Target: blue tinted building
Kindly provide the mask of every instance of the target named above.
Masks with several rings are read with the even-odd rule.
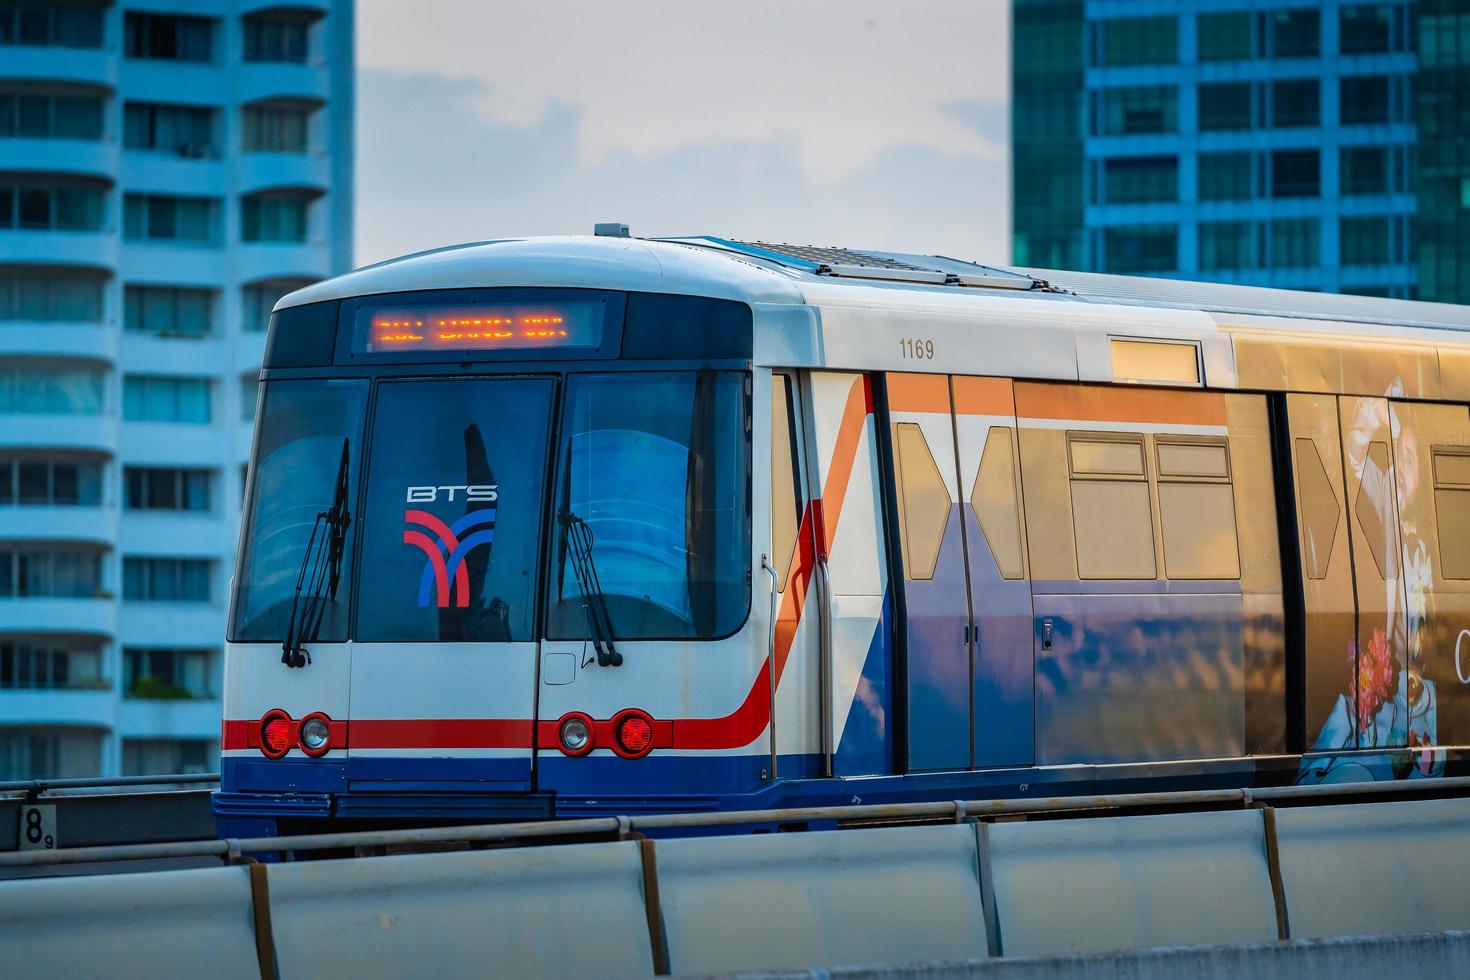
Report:
[[[1018,264],[1462,302],[1470,299],[1470,140],[1470,1],[1448,0],[1307,3],[1290,0],[1016,0],[1014,7],[1014,259]]]

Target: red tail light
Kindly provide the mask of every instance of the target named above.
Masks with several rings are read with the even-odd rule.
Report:
[[[616,753],[625,758],[639,758],[648,753],[653,745],[653,726],[652,719],[644,713],[634,708],[619,714],[613,721],[615,748]]]
[[[278,709],[267,713],[260,721],[260,751],[269,758],[277,759],[286,755],[295,741],[293,724],[287,713]]]

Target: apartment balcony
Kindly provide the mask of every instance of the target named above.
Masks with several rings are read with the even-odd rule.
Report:
[[[251,242],[240,245],[237,262],[239,280],[246,283],[275,278],[300,278],[323,279],[331,275],[331,254],[329,244],[324,240],[313,239],[305,242]]]
[[[0,79],[49,80],[85,83],[116,90],[119,78],[119,57],[116,51],[105,49],[89,49],[19,45],[0,46]]]
[[[119,551],[129,556],[162,555],[173,557],[220,559],[232,549],[236,529],[227,526],[220,513],[161,510],[126,510],[117,537]],[[154,459],[143,457],[128,457],[129,464],[152,464]]]
[[[218,245],[204,243],[157,241],[125,241],[119,261],[119,271],[125,281],[155,282],[165,270],[169,285],[215,287],[227,279],[228,261],[226,251]]]
[[[117,702],[109,681],[101,681],[108,686],[96,688],[0,689],[0,716],[7,725],[34,726],[50,725],[113,728]]]
[[[101,594],[90,598],[14,597],[0,598],[0,633],[59,633],[107,637],[115,635],[118,618],[117,604],[110,595]]]
[[[234,365],[238,374],[258,373],[262,365],[267,331],[241,331],[235,339]]]
[[[219,738],[222,713],[221,701],[216,698],[174,699],[143,699],[130,697],[125,693],[117,703],[115,724],[120,735],[129,738],[202,738],[215,739]]]
[[[9,259],[18,258],[30,263],[54,265],[65,265],[114,270],[117,266],[119,255],[119,238],[114,228],[104,228],[90,231],[63,231],[44,229],[0,229],[0,256]]]
[[[0,171],[15,171],[86,175],[104,178],[110,183],[118,172],[119,152],[117,143],[111,140],[12,138],[0,139]]]
[[[137,647],[188,648],[219,646],[224,641],[226,609],[224,602],[212,603],[125,602],[117,618],[117,634],[119,643]]]
[[[221,434],[216,424],[128,421],[122,425],[119,447],[122,456],[130,461],[146,460],[151,466],[196,466],[225,462],[227,449],[222,443]]]
[[[304,188],[324,192],[331,186],[331,159],[325,152],[313,151],[304,153],[266,152],[250,152],[242,154],[238,159],[239,191],[243,195],[279,188]]]
[[[163,337],[141,332],[125,332],[120,345],[119,361],[125,372],[197,376],[201,369],[214,370],[225,361],[224,341],[216,335],[201,337]]]
[[[217,106],[233,101],[230,83],[231,73],[222,64],[189,62],[166,59],[125,59],[120,70],[121,84],[130,100],[191,105]]]
[[[15,356],[30,356],[52,358],[75,358],[112,366],[116,361],[118,354],[118,331],[113,327],[100,324],[44,321],[10,321],[0,324],[0,358]]]
[[[203,197],[222,197],[229,191],[230,185],[227,165],[216,155],[210,157],[208,148],[189,148],[175,151],[125,149],[121,158],[121,182],[130,192]]]
[[[238,0],[234,9],[239,15],[244,16],[269,10],[315,11],[324,16],[330,12],[331,0]]]
[[[117,513],[114,508],[99,506],[36,505],[0,505],[0,542],[33,541],[88,543],[111,545],[117,533]]]
[[[328,101],[330,93],[329,73],[324,63],[310,62],[302,64],[274,62],[251,62],[241,64],[237,70],[239,102],[247,104],[263,100],[288,98],[307,99],[323,104]]]
[[[94,452],[112,456],[117,449],[119,438],[118,420],[114,417],[102,415],[0,414],[0,449],[74,449]]]

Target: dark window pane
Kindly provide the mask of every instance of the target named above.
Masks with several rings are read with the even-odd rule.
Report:
[[[1175,156],[1159,157],[1115,158],[1104,161],[1105,203],[1132,203],[1176,200],[1178,164]]]
[[[1340,116],[1343,124],[1363,124],[1387,122],[1390,116],[1390,89],[1388,76],[1353,76],[1340,78]]]
[[[1320,52],[1320,16],[1317,10],[1296,9],[1285,11],[1278,11],[1268,14],[1271,26],[1272,54],[1277,57],[1314,57]]]
[[[1252,123],[1252,88],[1249,82],[1202,84],[1198,87],[1198,106],[1199,128],[1202,132],[1251,128]]]
[[[1099,130],[1106,135],[1138,133],[1174,132],[1177,128],[1177,115],[1178,89],[1174,86],[1141,86],[1104,89],[1101,95]]]
[[[1320,85],[1317,79],[1279,80],[1272,84],[1272,125],[1279,127],[1294,127],[1317,126],[1320,121]]]
[[[1320,223],[1316,218],[1299,219],[1281,219],[1270,222],[1271,266],[1279,268],[1304,268],[1319,265]]]
[[[1172,63],[1177,61],[1178,20],[1172,16],[1114,18],[1102,21],[1103,64],[1111,66]]]
[[[1226,13],[1200,14],[1197,19],[1199,60],[1206,61],[1237,60],[1250,58],[1252,54],[1252,28],[1253,14],[1247,10]]]
[[[1112,226],[1105,229],[1106,271],[1124,273],[1165,272],[1177,269],[1177,228],[1172,225]]]
[[[1252,256],[1253,226],[1249,221],[1228,221],[1224,222],[1202,222],[1199,226],[1199,267],[1204,270],[1231,270],[1248,268],[1254,265]]]
[[[1370,194],[1383,194],[1389,192],[1388,154],[1386,148],[1379,146],[1345,147],[1341,150],[1341,189],[1345,195]]]
[[[1319,155],[1318,150],[1291,150],[1287,151],[1277,151],[1272,154],[1272,194],[1277,197],[1314,196],[1320,194]]]
[[[1345,54],[1384,52],[1390,50],[1393,7],[1387,4],[1346,6],[1340,9],[1340,51]]]
[[[1345,217],[1340,220],[1340,237],[1341,259],[1343,265],[1373,265],[1389,263],[1391,254],[1391,224],[1387,216],[1367,216],[1363,217]]]
[[[1201,201],[1218,200],[1244,200],[1252,197],[1252,155],[1247,152],[1227,152],[1223,153],[1200,153],[1199,158],[1199,197]]]

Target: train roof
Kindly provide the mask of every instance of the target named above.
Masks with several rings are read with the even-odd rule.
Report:
[[[711,236],[652,239],[592,236],[564,236],[479,242],[434,249],[371,265],[292,293],[280,302],[281,307],[355,296],[424,289],[499,286],[560,286],[685,293],[763,304],[822,304],[878,288],[886,292],[884,305],[905,305],[903,295],[912,296],[916,306],[931,306],[936,293],[954,295],[964,307],[1001,296],[1027,300],[1160,309],[1448,330],[1470,330],[1470,306],[1166,279],[988,265],[939,255],[739,241]]]

